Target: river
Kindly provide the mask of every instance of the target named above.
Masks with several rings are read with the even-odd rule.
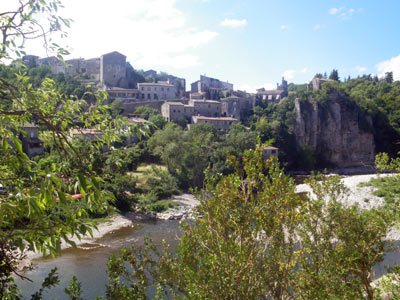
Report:
[[[135,224],[131,227],[125,227],[112,232],[97,240],[94,247],[89,245],[84,245],[77,249],[70,248],[62,251],[62,255],[54,259],[49,258],[45,259],[38,259],[33,261],[38,267],[24,274],[34,282],[18,279],[16,280],[22,292],[23,296],[29,299],[31,294],[37,291],[44,277],[49,273],[52,268],[57,267],[61,284],[45,293],[43,299],[69,299],[64,292],[65,287],[67,287],[73,275],[82,283],[83,299],[95,299],[95,296],[99,296],[104,295],[107,281],[106,270],[106,264],[109,258],[113,253],[117,253],[123,247],[128,248],[132,242],[137,246],[143,245],[144,236],[151,235],[154,245],[161,249],[162,240],[166,240],[171,248],[175,248],[179,241],[179,236],[182,232],[179,226],[179,221],[173,220],[166,221],[159,220],[155,221],[148,221]],[[386,273],[385,265],[393,266],[396,263],[400,263],[400,254],[398,250],[387,254],[384,262],[378,263],[374,268],[376,278]]]
[[[74,274],[82,284],[83,298],[88,299],[95,299],[95,296],[99,296],[104,295],[107,281],[106,270],[106,264],[109,258],[113,253],[117,253],[122,248],[128,248],[132,242],[137,246],[143,245],[144,236],[151,235],[154,244],[160,248],[162,244],[162,240],[166,240],[169,245],[173,248],[177,246],[181,232],[179,225],[179,221],[174,220],[166,221],[159,220],[142,222],[131,227],[125,227],[110,233],[97,240],[94,245],[85,245],[76,249],[70,248],[62,251],[62,255],[54,259],[39,259],[32,261],[38,266],[33,270],[24,274],[34,282],[25,280],[17,279],[17,283],[22,292],[23,296],[29,299],[31,294],[37,291],[44,277],[55,267],[57,267],[60,280],[60,284],[45,293],[43,299],[68,299],[68,297],[64,292],[65,287],[67,287]]]

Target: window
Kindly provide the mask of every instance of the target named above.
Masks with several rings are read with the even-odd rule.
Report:
[[[155,93],[153,99],[157,100],[158,99],[158,95],[156,94]]]
[[[164,91],[164,89],[165,88],[161,87],[161,91]]]
[[[169,91],[169,88],[167,88],[167,91]]]
[[[151,100],[151,94],[147,94],[149,100],[150,98]]]
[[[145,88],[143,87],[141,89],[143,92]]]
[[[276,150],[271,150],[272,155],[273,154],[276,154]]]
[[[157,87],[154,87],[154,90],[157,91]]]
[[[173,110],[174,114],[176,111],[177,110]]]

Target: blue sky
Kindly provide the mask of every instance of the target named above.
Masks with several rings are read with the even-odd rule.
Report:
[[[234,83],[235,87],[249,91],[262,87],[271,88],[285,75],[289,82],[302,83],[310,81],[316,72],[329,72],[334,68],[338,69],[341,78],[366,74],[382,74],[388,71],[394,71],[395,79],[400,80],[400,41],[399,37],[400,19],[400,0],[333,1],[263,0],[115,0],[111,1],[93,0],[64,0],[65,7],[63,14],[75,20],[67,39],[62,39],[61,44],[70,46],[73,57],[91,58],[115,50],[124,54],[136,69],[153,69],[167,72],[187,79],[187,87],[202,74]],[[40,47],[35,44],[33,52],[40,54]]]

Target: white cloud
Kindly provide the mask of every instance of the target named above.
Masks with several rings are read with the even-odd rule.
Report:
[[[266,84],[257,85],[253,85],[247,84],[237,85],[235,89],[238,90],[245,91],[251,93],[256,93],[256,90],[262,88],[262,87],[267,90],[272,90],[276,88],[276,85],[271,83],[264,83]]]
[[[380,74],[380,76],[384,76],[386,72],[393,72],[394,81],[395,80],[400,80],[400,53],[399,55],[388,60],[378,63],[376,66],[377,69]]]
[[[282,30],[286,30],[290,28],[289,27],[288,25],[280,25],[280,29]]]
[[[324,26],[320,24],[316,24],[313,28],[314,32],[315,31],[321,30]]]
[[[368,69],[366,67],[362,67],[358,66],[354,69],[356,69],[357,73],[365,73]]]
[[[345,7],[341,7],[337,8],[330,8],[328,11],[329,14],[334,15],[335,15],[341,12]]]
[[[356,12],[355,8],[351,8],[347,9],[344,5],[343,7],[336,8],[332,8],[328,10],[328,13],[332,15],[337,15],[342,19],[350,19]],[[362,7],[357,10],[359,13],[363,11]]]
[[[163,66],[182,68],[201,64],[200,58],[195,55],[193,50],[209,43],[218,36],[218,32],[188,26],[186,21],[187,17],[184,12],[176,8],[177,0],[113,0],[112,5],[107,1],[99,0],[70,0],[64,2],[65,8],[61,11],[62,15],[74,19],[68,38],[57,42],[62,45],[66,44],[73,50],[71,57],[82,57],[87,58],[96,57],[115,50],[123,53],[135,68],[156,68]],[[32,52],[44,56],[36,49],[41,49],[40,45],[36,45]]]
[[[303,70],[296,70],[292,69],[284,71],[282,75],[285,79],[289,79],[290,80],[296,77],[296,75],[303,73],[307,73],[308,71],[308,69],[306,68],[301,69]]]
[[[221,21],[220,25],[223,26],[227,27],[236,28],[242,27],[247,25],[247,20],[245,19],[240,19],[242,20],[236,19],[223,19],[225,20]]]

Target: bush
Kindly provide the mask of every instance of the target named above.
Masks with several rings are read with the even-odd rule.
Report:
[[[113,178],[110,182],[106,183],[105,188],[113,194],[115,198],[114,204],[119,210],[124,211],[128,211],[132,209],[134,205],[138,202],[138,200],[135,194],[137,191],[135,178],[132,176],[124,174],[119,174]]]

